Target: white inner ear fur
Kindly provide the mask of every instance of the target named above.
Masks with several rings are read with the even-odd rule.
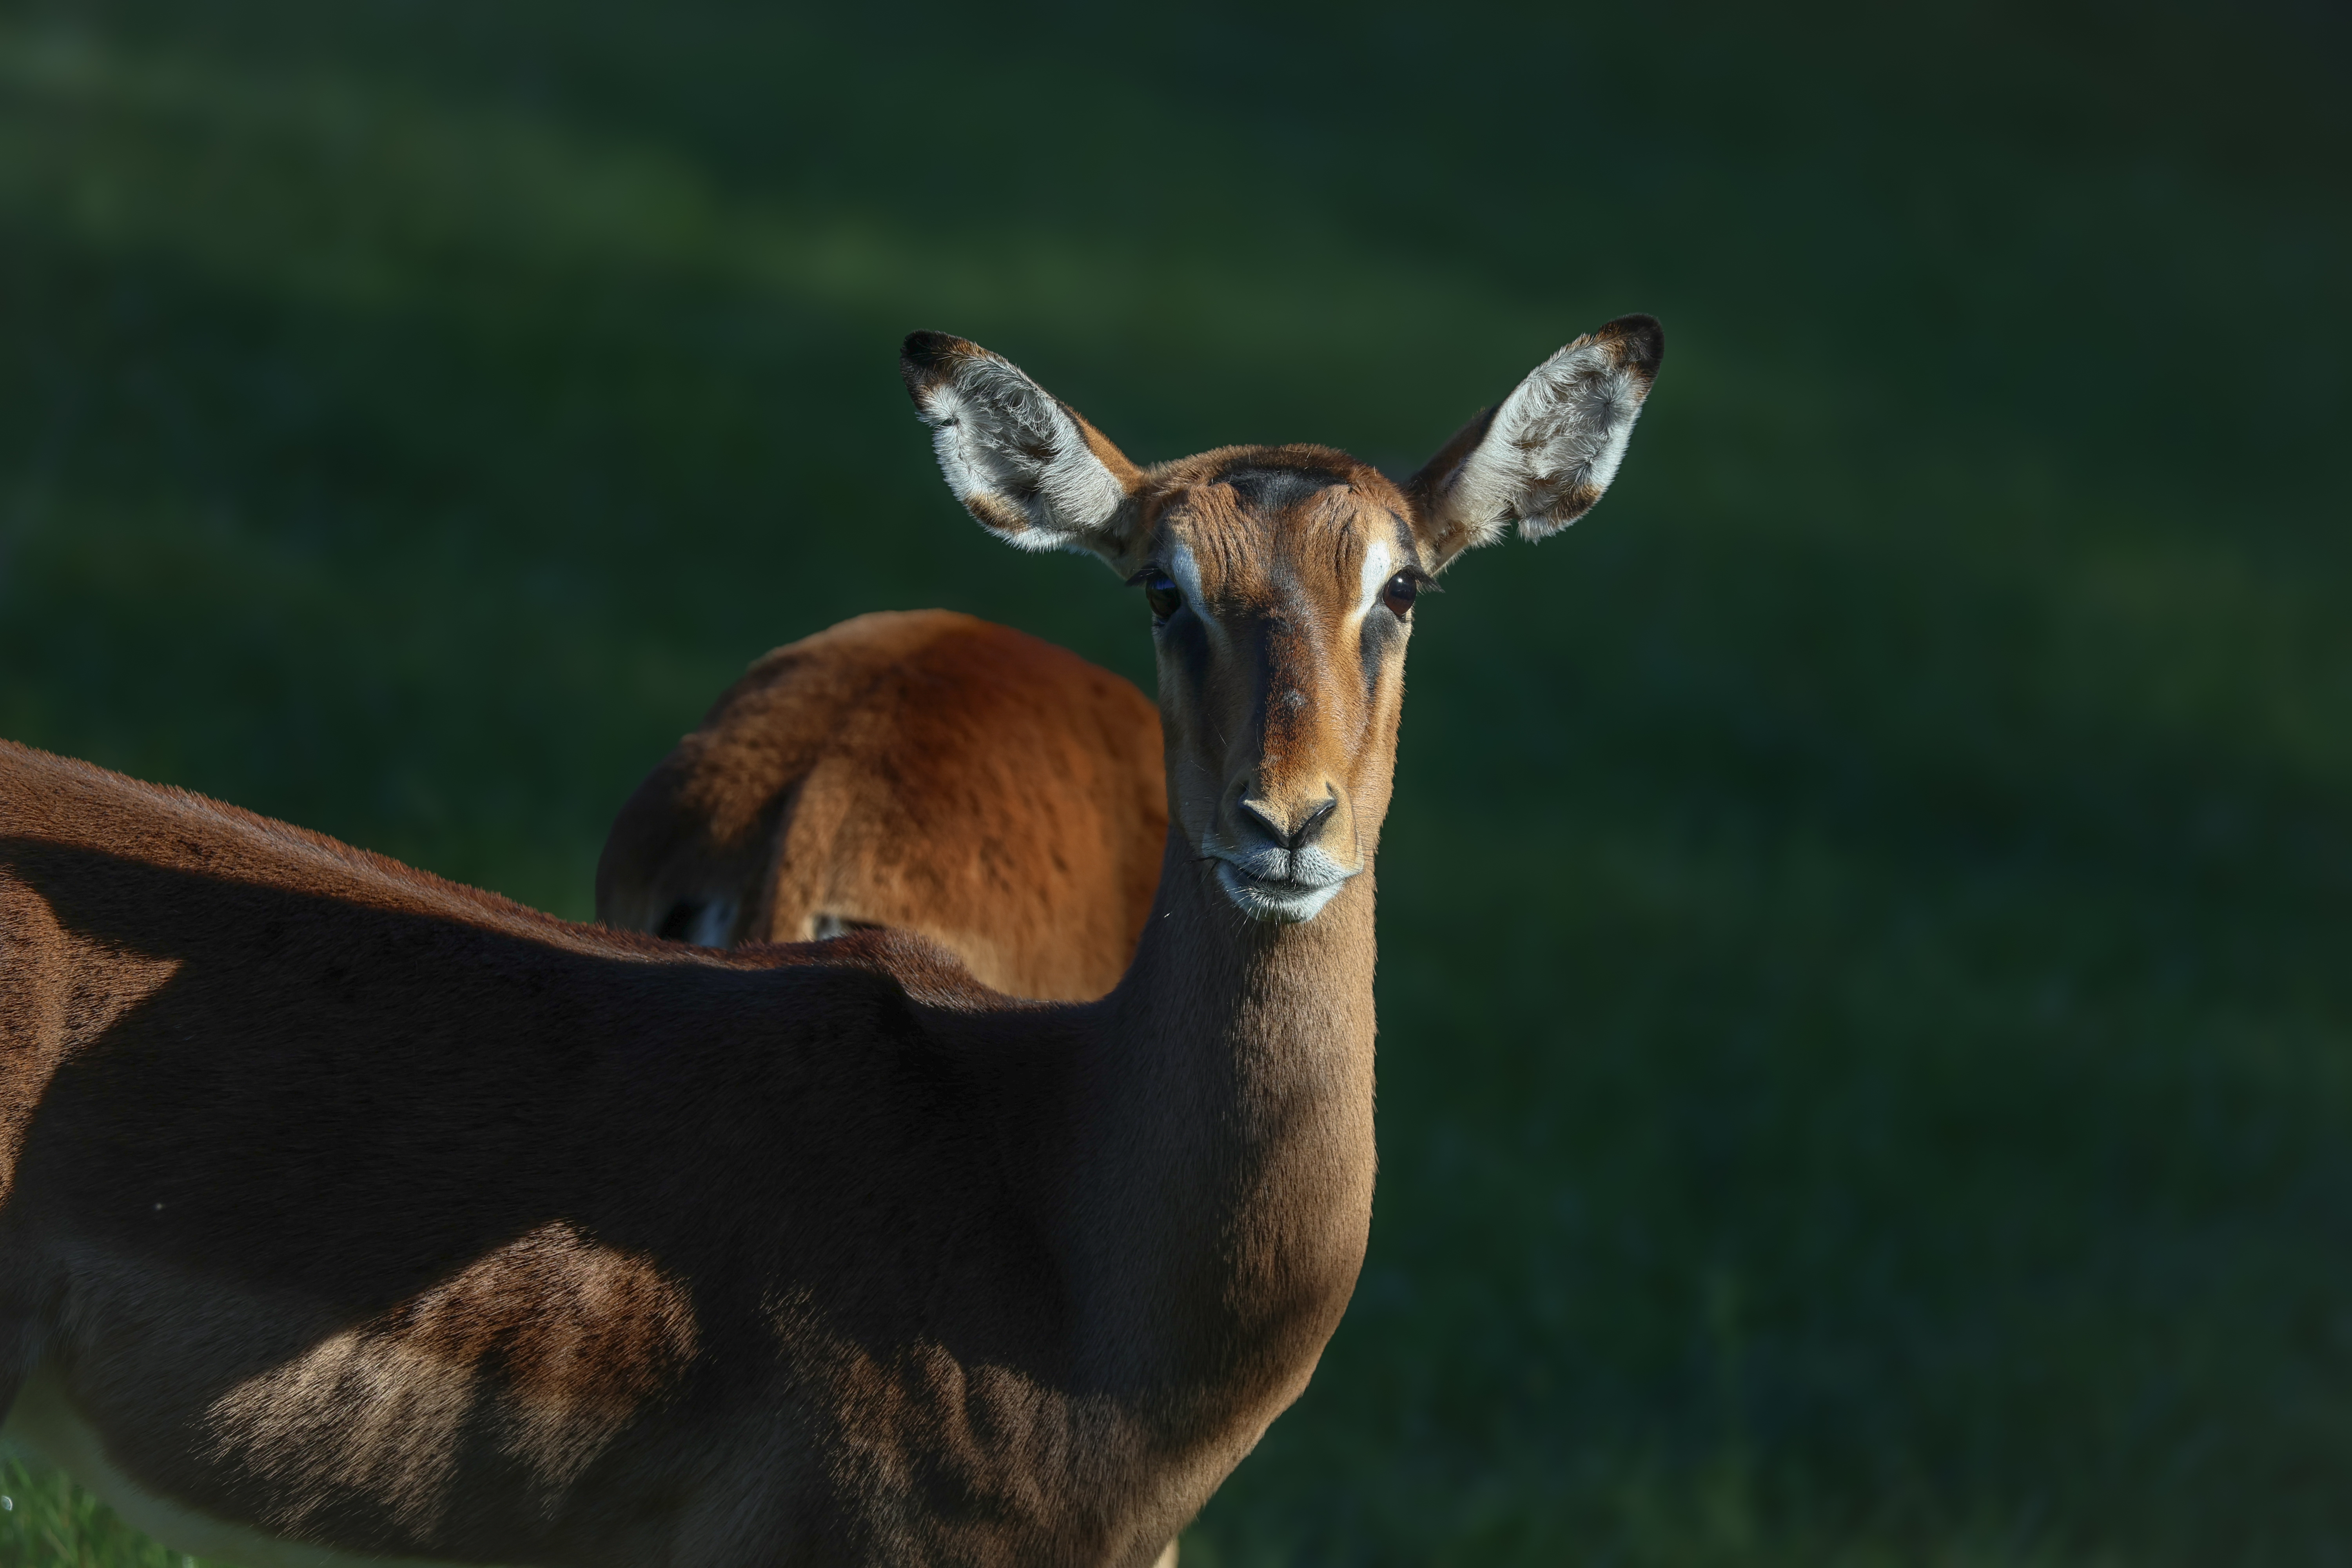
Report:
[[[989,512],[1011,509],[1027,521],[1025,529],[996,531],[1016,547],[1035,551],[1091,548],[1090,539],[1126,500],[1123,487],[1089,447],[1075,422],[1054,399],[1013,366],[1001,361],[971,359],[930,390],[920,412],[934,427],[934,447],[944,476],[955,495],[987,523]]]
[[[1562,350],[1528,375],[1497,410],[1486,436],[1446,483],[1441,500],[1465,528],[1469,547],[1491,542],[1515,517],[1525,538],[1538,540],[1570,525],[1611,483],[1622,460],[1647,388],[1632,369],[1617,365],[1613,344],[1577,344]]]

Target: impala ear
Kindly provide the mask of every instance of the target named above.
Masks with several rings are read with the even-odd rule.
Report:
[[[1638,314],[1621,317],[1567,345],[1530,374],[1504,402],[1472,419],[1405,486],[1424,535],[1442,565],[1462,551],[1499,540],[1514,520],[1528,540],[1538,540],[1569,526],[1598,501],[1616,472],[1663,356],[1664,333],[1656,319]]]
[[[982,526],[1016,547],[1031,550],[1073,549],[1116,559],[1127,500],[1141,486],[1142,473],[1076,413],[1046,393],[1013,363],[968,341],[940,332],[918,331],[906,338],[901,353],[901,372],[922,420],[933,427],[935,451],[950,489]]]

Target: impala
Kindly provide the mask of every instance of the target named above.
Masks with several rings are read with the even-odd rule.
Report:
[[[976,984],[935,944],[895,931],[723,953],[562,922],[236,809],[13,746],[0,752],[0,1394],[11,1442],[58,1464],[180,1547],[258,1565],[355,1557],[558,1564],[1148,1564],[1305,1385],[1351,1293],[1365,1246],[1373,1179],[1373,883],[1416,595],[1460,552],[1518,526],[1539,538],[1588,509],[1614,474],[1663,352],[1656,322],[1628,316],[1554,354],[1402,487],[1338,450],[1236,447],[1142,469],[1004,360],[939,333],[909,338],[902,364],[950,485],[981,523],[1018,546],[1088,550],[1141,588],[1154,616],[1171,821],[1153,912],[1128,975],[1097,1003],[1017,1003]]]
[[[1153,898],[1167,826],[1158,711],[1131,683],[1049,643],[965,615],[929,611],[868,614],[768,654],[717,700],[705,719],[647,777],[615,820],[597,869],[596,916],[606,924],[721,947],[747,941],[802,942],[874,925],[920,932],[950,949],[977,980],[1009,995],[1082,1001],[1108,993],[1126,970]]]

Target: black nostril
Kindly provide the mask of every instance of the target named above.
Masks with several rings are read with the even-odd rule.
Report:
[[[1255,823],[1276,844],[1287,846],[1287,837],[1277,822],[1257,805],[1246,797],[1237,802],[1238,809]]]
[[[1238,809],[1255,823],[1274,843],[1293,853],[1302,847],[1316,835],[1337,808],[1336,793],[1306,816],[1294,830],[1286,831],[1273,816],[1259,804],[1244,798],[1236,803]]]

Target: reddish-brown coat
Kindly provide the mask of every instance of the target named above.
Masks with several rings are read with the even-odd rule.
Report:
[[[1082,1001],[1108,993],[1126,969],[1152,900],[1167,823],[1158,710],[1129,682],[1042,639],[961,614],[936,610],[865,615],[768,654],[716,701],[703,721],[646,778],[615,820],[597,871],[597,918],[620,928],[685,935],[681,911],[716,905],[734,910],[724,941],[803,942],[831,927],[884,926],[922,933],[953,951],[979,980],[1011,995]]]

